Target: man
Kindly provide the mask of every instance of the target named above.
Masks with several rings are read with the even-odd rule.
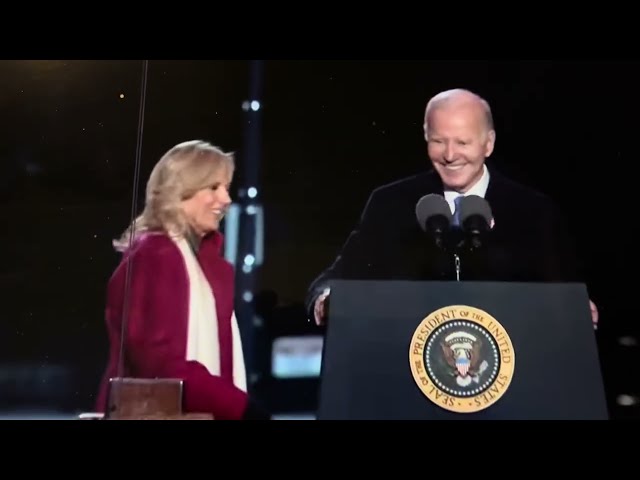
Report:
[[[540,193],[511,181],[486,165],[486,160],[493,153],[496,137],[490,106],[485,100],[468,90],[456,89],[439,93],[429,101],[425,112],[424,133],[433,170],[379,187],[371,194],[356,228],[352,231],[335,262],[311,284],[306,301],[308,314],[320,326],[326,321],[330,279],[452,280],[456,278],[454,258],[427,240],[416,220],[415,207],[420,198],[430,193],[443,194],[454,214],[457,196],[476,195],[485,198],[491,207],[493,216],[491,239],[483,250],[463,257],[460,267],[462,280],[523,281],[549,282],[554,281],[584,281],[564,221],[550,199]],[[594,304],[590,301],[593,323],[597,327],[598,313]]]

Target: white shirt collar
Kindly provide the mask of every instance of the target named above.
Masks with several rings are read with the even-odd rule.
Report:
[[[458,192],[451,190],[444,190],[444,196],[450,207],[452,214],[455,210],[455,204],[454,202],[456,198],[462,195],[466,196],[471,195],[476,195],[484,198],[489,184],[490,176],[486,163],[483,167],[483,174],[479,181],[470,189],[466,193],[462,194]]]

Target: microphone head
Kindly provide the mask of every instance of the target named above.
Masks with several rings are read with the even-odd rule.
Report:
[[[493,218],[492,210],[488,202],[482,197],[475,195],[465,196],[461,201],[460,206],[460,221],[462,226],[466,228],[488,230]],[[471,227],[472,223],[477,226]],[[481,226],[478,225],[480,222]]]
[[[442,195],[434,194],[429,194],[424,196],[417,202],[415,210],[417,220],[422,230],[429,232],[433,229],[432,224],[437,224],[436,229],[441,231],[448,228],[452,224],[453,218],[450,208],[448,204]]]

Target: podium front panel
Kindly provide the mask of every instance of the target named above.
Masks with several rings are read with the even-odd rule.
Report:
[[[608,415],[598,355],[585,286],[581,284],[550,284],[471,282],[337,281],[332,284],[330,309],[322,365],[318,419],[461,419],[606,419]],[[484,312],[488,318],[474,324],[460,320],[461,329],[437,332],[435,320],[426,321],[432,313],[440,310],[445,312],[452,306],[463,307],[455,312]],[[441,349],[448,350],[453,374],[446,378],[434,371],[432,376],[427,378],[432,365],[427,362],[421,383],[411,366],[411,354],[427,352],[435,360]],[[486,360],[477,366],[473,385],[468,373],[464,379],[455,377],[461,387],[453,383],[453,376],[470,368],[464,354],[465,337],[482,340]],[[509,341],[488,334],[498,332],[493,323],[502,326]],[[434,335],[430,342],[419,342],[421,329]],[[473,367],[473,352],[469,356]]]

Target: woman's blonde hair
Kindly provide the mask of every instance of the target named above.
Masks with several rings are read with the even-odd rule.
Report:
[[[234,173],[234,153],[224,152],[219,148],[205,141],[194,140],[177,144],[165,153],[152,170],[146,188],[145,206],[142,212],[113,244],[117,251],[126,251],[134,237],[142,233],[154,231],[162,232],[172,235],[184,235],[189,226],[181,208],[181,201],[189,198],[203,188],[211,186],[221,169],[225,169],[229,182]]]

